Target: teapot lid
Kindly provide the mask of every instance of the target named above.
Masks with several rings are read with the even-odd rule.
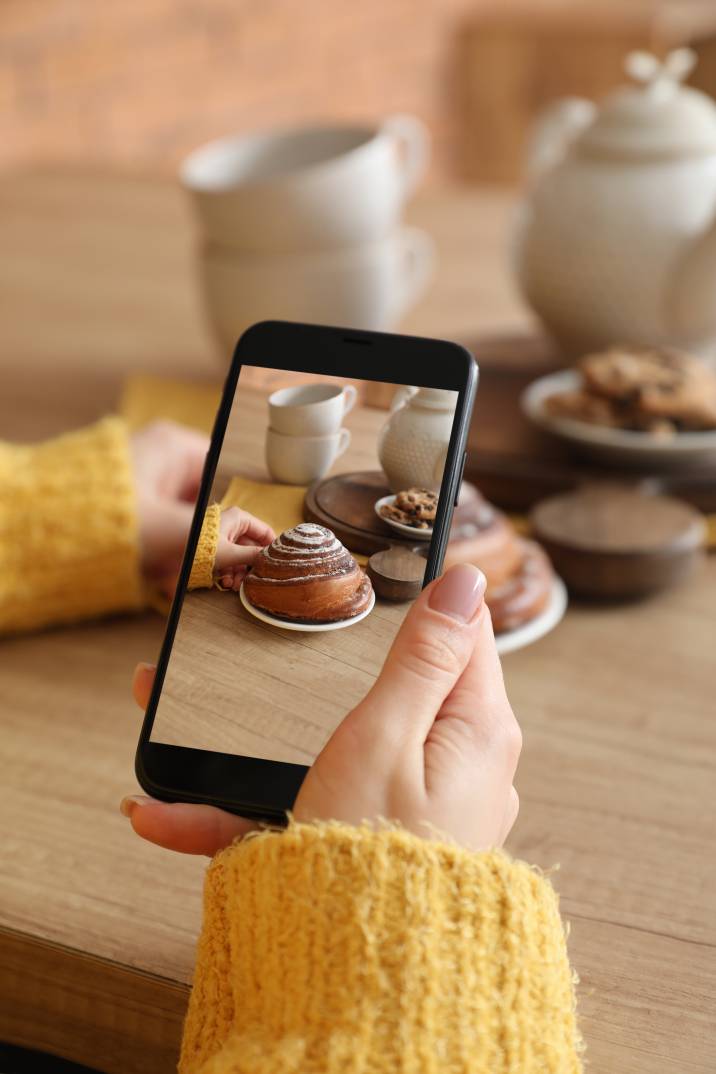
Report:
[[[593,122],[577,140],[578,149],[590,155],[637,158],[677,157],[716,153],[716,103],[705,93],[680,85],[697,63],[693,50],[683,48],[671,52],[663,62],[646,52],[632,52],[626,57],[626,72],[641,85],[622,88],[609,96]]]

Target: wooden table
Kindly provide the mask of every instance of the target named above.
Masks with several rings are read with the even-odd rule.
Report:
[[[571,928],[570,951],[581,978],[580,1007],[592,1074],[694,1074],[713,1070],[716,1053],[716,820],[713,795],[716,754],[713,690],[716,561],[713,557],[689,583],[648,603],[623,607],[572,607],[563,625],[536,646],[505,658],[506,679],[526,740],[517,780],[523,811],[509,844],[512,851],[546,868],[561,864],[556,881]],[[202,861],[178,857],[139,842],[116,810],[120,796],[135,787],[131,762],[140,719],[129,698],[129,678],[134,661],[154,658],[163,632],[159,616],[146,614],[6,641],[0,645],[0,693],[3,727],[0,1038],[43,1047],[116,1074],[171,1071],[175,1058],[199,922]],[[132,177],[40,172],[0,182],[0,352],[3,368],[0,409],[1,435],[31,440],[92,419],[114,405],[121,380],[131,371],[211,377],[219,368],[199,313],[192,282],[190,229],[179,194],[168,184]],[[503,252],[514,201],[509,195],[457,193],[425,195],[410,215],[434,231],[444,260],[441,275],[430,296],[405,324],[412,331],[459,337],[529,322],[513,298]]]

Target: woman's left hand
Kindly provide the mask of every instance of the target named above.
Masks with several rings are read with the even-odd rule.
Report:
[[[191,523],[209,443],[208,436],[169,421],[156,421],[131,434],[130,449],[138,506],[140,558],[143,575],[165,589],[173,588],[179,570]]]

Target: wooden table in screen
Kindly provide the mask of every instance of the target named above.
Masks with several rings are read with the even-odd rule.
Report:
[[[592,1074],[707,1074],[716,1056],[716,824],[713,788],[716,754],[713,690],[716,560],[712,557],[689,582],[644,604],[617,607],[573,605],[561,627],[534,646],[505,658],[506,681],[526,738],[517,782],[523,810],[509,841],[509,850],[546,868],[561,863],[556,882],[570,927],[570,953],[581,978],[580,1010]],[[4,641],[0,646],[3,835],[0,874],[0,1037],[50,1050],[115,1074],[164,1073],[174,1069],[200,917],[202,860],[183,859],[139,842],[117,812],[117,800],[135,787],[131,764],[140,719],[128,696],[133,663],[155,657],[163,633],[160,617],[147,613]],[[131,371],[213,379],[221,369],[203,324],[193,283],[191,227],[179,190],[168,181],[44,169],[0,181],[0,271],[1,435],[30,441],[91,420],[115,406],[122,381]],[[515,298],[507,267],[508,238],[516,199],[508,192],[455,190],[425,194],[411,207],[410,220],[435,234],[441,269],[431,293],[404,323],[407,331],[462,339],[531,323]]]

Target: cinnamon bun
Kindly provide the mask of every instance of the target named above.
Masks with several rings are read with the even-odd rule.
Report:
[[[331,623],[354,617],[366,610],[372,597],[372,585],[353,557],[329,529],[314,523],[302,523],[284,532],[270,545],[261,551],[243,583],[246,598],[255,607],[273,616],[290,621],[313,623]]]

